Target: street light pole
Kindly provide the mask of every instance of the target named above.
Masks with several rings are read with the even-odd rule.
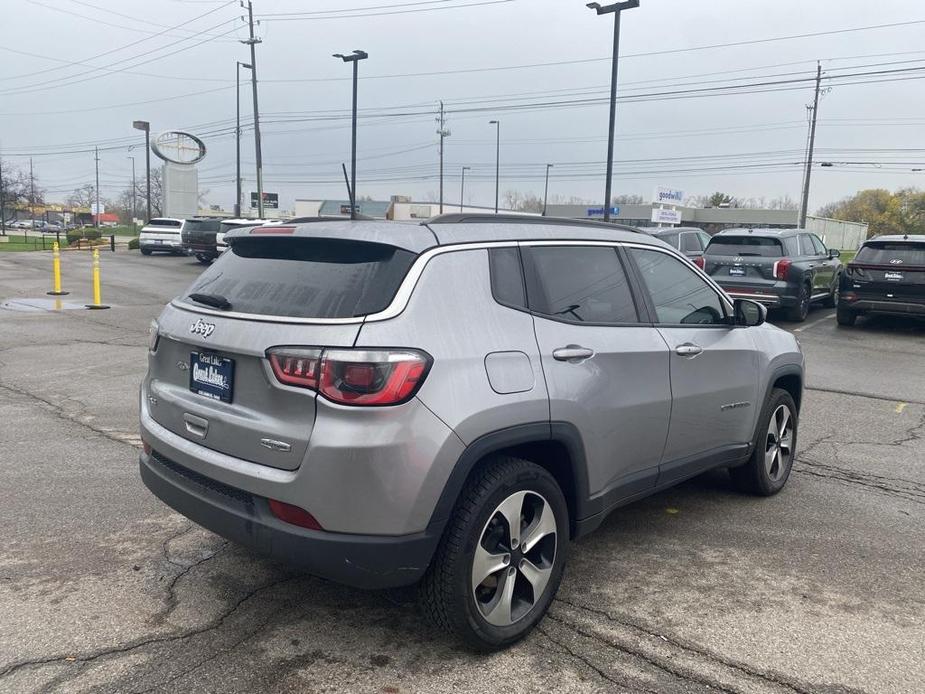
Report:
[[[465,172],[472,168],[468,166],[463,166],[462,169],[461,182],[460,205],[460,212],[463,212],[464,198]]]
[[[252,69],[252,65],[236,61],[236,169],[236,195],[234,208],[235,218],[241,218],[241,212],[242,182],[241,175],[241,136],[240,113],[240,68]]]
[[[587,7],[596,11],[597,15],[614,14],[614,24],[611,85],[609,121],[608,146],[604,207],[604,221],[610,221],[613,163],[615,123],[616,91],[617,83],[620,25],[621,11],[639,7],[639,0],[628,0],[603,7],[597,2],[588,3]]]
[[[150,153],[150,122],[137,120],[139,121],[133,121],[133,128],[137,130],[143,130],[145,133],[145,142],[146,182],[146,200],[147,206],[146,221],[150,220],[152,216],[152,211]]]
[[[542,216],[546,216],[547,210],[548,195],[549,179],[549,174],[550,170],[554,165],[550,163],[546,163],[546,168],[544,194]]]
[[[357,212],[356,177],[356,152],[357,130],[357,104],[358,82],[358,62],[368,58],[368,53],[361,50],[354,50],[352,54],[347,55],[341,54],[334,54],[333,57],[340,58],[345,62],[353,63],[352,100],[352,133],[351,156],[351,180],[350,191],[351,219],[355,221]]]
[[[500,120],[491,120],[488,124],[496,126],[496,174],[495,197],[495,202],[494,211],[496,215],[499,210],[499,195],[500,173]]]
[[[135,156],[126,156],[132,161],[132,206],[131,210],[133,231],[136,227],[135,223],[136,213],[136,188],[135,165]]]
[[[262,41],[255,37],[252,7],[252,3],[248,0],[247,5],[248,9],[249,39],[240,42],[250,46],[250,53],[251,61],[250,65],[253,99],[256,171],[258,202],[258,216],[261,220],[264,216],[262,160],[261,138],[260,134],[257,81],[256,59],[255,46]]]

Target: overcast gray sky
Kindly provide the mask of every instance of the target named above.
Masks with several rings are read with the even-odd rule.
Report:
[[[580,0],[253,0],[262,42],[257,48],[267,191],[279,191],[284,208],[297,197],[344,197],[340,161],[349,161],[350,68],[330,55],[359,48],[371,54],[361,65],[358,194],[382,198],[398,193],[424,199],[438,188],[435,111],[444,99],[451,136],[446,140],[446,200],[458,202],[460,166],[467,165],[467,203],[492,205],[494,190],[494,119],[500,119],[502,188],[541,193],[546,162],[554,163],[549,195],[602,199],[613,20],[597,16]],[[720,190],[742,197],[799,196],[806,132],[806,104],[811,102],[816,59],[821,59],[829,91],[820,102],[816,160],[837,162],[836,166],[815,169],[810,209],[863,188],[920,185],[925,174],[910,171],[925,166],[925,44],[925,8],[910,0],[641,0],[640,8],[623,13],[619,95],[636,98],[618,102],[614,192],[649,195],[659,183],[700,195]],[[7,160],[25,166],[33,153],[36,174],[54,202],[93,177],[92,145],[100,144],[102,194],[115,196],[130,178],[130,154],[144,160],[132,119],[150,120],[154,131],[183,127],[202,135],[210,151],[200,166],[201,189],[208,189],[208,201],[232,208],[234,189],[235,61],[249,58],[239,3],[193,0],[0,0],[0,149]],[[254,189],[253,133],[244,132],[245,191]],[[829,34],[720,47],[709,46],[835,31]],[[241,88],[243,118],[251,117],[250,90]]]

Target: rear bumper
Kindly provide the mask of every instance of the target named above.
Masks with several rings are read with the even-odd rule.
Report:
[[[220,254],[215,244],[194,243],[184,242],[181,247],[190,254],[201,254],[216,257]]]
[[[176,251],[184,251],[182,243],[178,240],[159,240],[145,239],[141,238],[139,241],[139,247],[142,248],[155,250]]]
[[[271,513],[267,499],[213,480],[169,460],[156,452],[149,455],[142,454],[139,461],[141,478],[150,491],[167,505],[203,527],[232,541],[301,568],[314,575],[343,584],[366,589],[377,589],[409,585],[419,580],[427,568],[439,540],[439,534],[426,532],[402,536],[376,536],[307,530],[281,521]]]
[[[748,287],[724,285],[720,283],[721,286],[731,298],[749,299],[760,303],[770,308],[787,307],[796,306],[799,302],[798,296],[789,294],[781,289],[770,287],[766,289],[761,289]]]
[[[925,303],[917,302],[891,301],[864,299],[860,299],[855,301],[843,301],[844,308],[861,313],[875,313],[906,316],[912,315],[915,316],[925,317]]]

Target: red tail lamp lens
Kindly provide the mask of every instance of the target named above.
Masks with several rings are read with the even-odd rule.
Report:
[[[786,280],[788,272],[792,262],[788,257],[775,262],[773,269],[774,276],[778,280]]]
[[[705,260],[703,256],[697,256],[699,257],[695,257],[693,262],[696,266],[702,270],[705,269]]]
[[[324,530],[318,522],[310,513],[299,507],[283,502],[271,499],[268,499],[271,511],[275,517],[287,523],[313,530]]]
[[[331,401],[341,404],[374,406],[401,404],[412,397],[426,376],[431,360],[425,353],[412,350],[328,349],[293,347],[280,347],[269,350],[268,355],[274,375],[283,384],[315,390]]]

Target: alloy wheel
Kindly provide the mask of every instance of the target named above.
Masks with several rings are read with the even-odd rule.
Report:
[[[785,405],[779,405],[774,411],[770,419],[766,436],[765,457],[765,466],[769,479],[774,482],[779,481],[788,470],[793,453],[793,420],[789,408]]]
[[[475,549],[471,574],[472,594],[479,612],[488,623],[500,627],[510,626],[526,616],[541,598],[551,577],[557,550],[557,523],[552,507],[542,495],[532,491],[519,491],[512,494],[499,504],[484,526]]]

